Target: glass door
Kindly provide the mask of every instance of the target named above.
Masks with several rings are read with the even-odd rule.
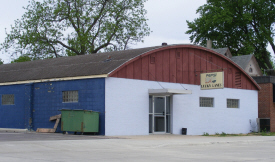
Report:
[[[154,108],[154,132],[157,133],[162,133],[160,132],[164,133],[166,132],[165,129],[165,122],[166,124],[165,119],[166,121],[165,116],[165,105],[166,105],[165,101],[165,97],[154,97],[154,102],[153,100]]]
[[[170,133],[170,97],[168,96],[149,96],[149,103],[150,101],[149,108],[149,133],[158,133],[162,134],[166,133]]]

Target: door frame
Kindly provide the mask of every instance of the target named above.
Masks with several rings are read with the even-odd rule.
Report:
[[[151,97],[152,99],[148,101],[152,103],[148,103],[152,105],[152,114],[149,109],[149,135],[150,134],[171,134],[171,108],[172,110],[171,98],[173,96],[169,95],[149,95],[149,98]],[[154,98],[155,98],[158,97],[164,98],[164,116],[163,114],[164,122],[164,131],[159,132],[155,132],[155,117],[158,115],[155,115],[155,105]],[[167,98],[168,96],[170,101],[169,103],[169,107],[170,111],[168,120],[170,120],[167,122]],[[167,130],[167,123],[168,125],[169,129],[170,129],[168,133]],[[151,121],[152,119],[151,123],[150,123],[150,114],[151,116]],[[149,108],[150,110],[150,106],[149,104]],[[150,126],[152,123],[151,127]],[[151,128],[151,130],[150,129]]]

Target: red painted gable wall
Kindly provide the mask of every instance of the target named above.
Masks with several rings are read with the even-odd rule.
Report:
[[[211,72],[217,72],[224,71],[224,86],[230,88],[234,88],[255,90],[259,89],[255,83],[246,75],[244,71],[234,65],[234,63],[224,56],[221,55],[205,48],[191,45],[187,46],[177,47],[169,47],[160,49],[146,53],[128,62],[117,69],[110,74],[109,73],[109,77],[113,77],[135,79],[157,81],[189,84],[200,85],[200,73]]]

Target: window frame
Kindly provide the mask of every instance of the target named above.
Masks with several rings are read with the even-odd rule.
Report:
[[[233,108],[237,109],[240,108],[240,99],[227,98],[226,102],[227,101],[226,103],[226,107],[229,108]],[[238,101],[237,103],[237,107],[233,107],[232,104],[231,102],[231,107],[227,106],[229,105],[228,101],[235,101],[233,100]]]
[[[13,94],[2,94],[1,97],[1,105],[15,105],[15,95]],[[6,97],[10,98],[7,96],[12,96],[12,100],[8,101],[7,98],[4,97]]]
[[[214,97],[199,97],[199,107],[205,107],[214,108],[215,104],[215,102]],[[206,106],[204,105],[208,103],[206,103],[202,104],[201,101],[202,103],[201,99],[212,99],[212,106],[210,105],[211,106]]]
[[[62,103],[78,103],[79,101],[79,94],[78,90],[70,90],[68,91],[62,91]],[[72,96],[76,94],[77,94],[77,96]],[[73,94],[70,94],[71,93]]]

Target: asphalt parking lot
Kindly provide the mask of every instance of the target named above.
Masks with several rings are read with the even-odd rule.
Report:
[[[110,137],[102,136],[80,135],[66,135],[54,133],[50,134],[26,133],[10,133],[0,132],[0,162],[24,162],[51,161],[55,162],[80,161],[113,161],[111,162],[121,161],[194,161],[275,161],[275,136],[247,136],[225,137],[195,136],[171,135],[159,135],[137,136],[126,136]]]
[[[83,135],[64,134],[60,133],[11,133],[7,132],[7,133],[0,132],[0,142],[15,141],[43,141],[56,140],[54,141],[61,140],[86,140],[105,139],[109,139],[113,137],[101,136]]]

